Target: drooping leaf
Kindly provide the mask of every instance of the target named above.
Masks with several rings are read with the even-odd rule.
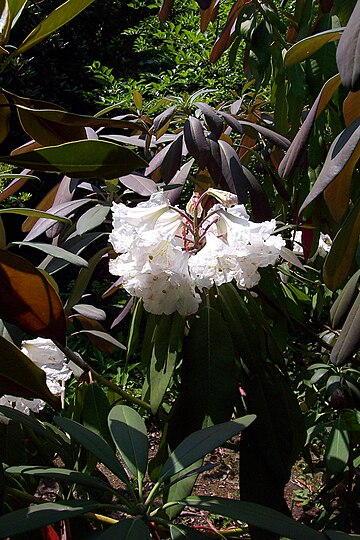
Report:
[[[335,290],[341,287],[351,272],[357,248],[360,231],[360,200],[356,205],[352,208],[333,241],[330,251],[327,256],[323,268],[323,275],[325,283],[330,290]]]
[[[115,447],[107,425],[107,418],[110,411],[110,404],[106,394],[99,384],[95,382],[94,383],[87,385],[84,397],[82,417],[83,425],[104,439],[114,451]]]
[[[71,307],[78,313],[86,317],[96,320],[100,321],[106,319],[106,313],[101,309],[97,308],[94,306],[87,304],[77,304]]]
[[[330,361],[337,366],[341,366],[349,362],[353,361],[353,357],[359,347],[360,339],[359,331],[360,325],[360,292],[357,296],[346,318],[339,337],[336,342],[330,354]]]
[[[71,142],[39,149],[16,156],[0,156],[0,162],[22,167],[27,167],[37,171],[52,172],[59,172],[70,176],[74,176],[80,178],[88,178],[97,177],[107,179],[111,179],[128,174],[138,168],[146,166],[146,162],[131,150],[113,143],[99,140],[83,140],[81,141]]]
[[[360,277],[360,268],[348,281],[343,289],[339,294],[337,298],[332,306],[330,310],[330,319],[332,327],[336,328],[347,313],[356,293],[358,284]]]
[[[165,22],[169,16],[171,10],[174,3],[174,0],[162,0],[162,2],[158,16],[161,22]]]
[[[0,143],[2,143],[6,138],[9,132],[10,111],[10,107],[8,105],[8,101],[5,96],[1,91],[0,94]]]
[[[196,102],[195,104],[203,113],[206,120],[208,126],[213,136],[218,140],[223,130],[223,121],[219,115],[206,103]]]
[[[148,527],[142,519],[136,518],[123,518],[117,523],[113,525],[107,530],[99,536],[98,540],[113,540],[117,539],[126,540],[151,540],[150,532]]]
[[[356,92],[350,91],[345,99],[343,103],[343,114],[345,122],[346,127],[347,127],[360,116],[360,89]]]
[[[159,407],[162,401],[175,367],[177,358],[177,354],[180,346],[183,332],[184,322],[182,317],[176,313],[169,315],[164,315],[160,316],[156,329],[156,334],[154,338],[153,347],[147,373],[147,377],[144,385],[146,400],[150,402],[153,414],[156,414]]]
[[[155,118],[153,122],[153,127],[157,140],[163,133],[163,127],[168,126],[170,121],[173,117],[176,111],[177,107],[175,105],[168,108],[157,116]]]
[[[180,169],[182,160],[183,139],[183,135],[181,133],[174,141],[170,143],[169,148],[161,164],[160,170],[162,179],[166,182],[170,181]]]
[[[171,205],[177,204],[179,200],[186,181],[190,173],[191,168],[194,162],[194,159],[190,159],[189,161],[185,163],[170,181],[168,186],[175,185],[180,186],[175,188],[168,191],[167,193],[167,197]]]
[[[11,512],[0,517],[0,537],[6,537],[23,533],[37,529],[43,526],[82,515],[88,512],[92,512],[105,507],[106,505],[88,500],[76,500],[63,503],[46,503],[34,505]]]
[[[181,442],[175,450],[170,455],[160,472],[159,481],[163,481],[192,465],[226,441],[246,428],[256,419],[255,415],[248,415],[240,418],[201,429],[191,434]]]
[[[184,525],[179,525],[172,524],[170,527],[171,540],[203,540],[207,537],[199,531],[191,527]]]
[[[248,192],[248,182],[238,155],[234,149],[225,141],[219,140],[218,142],[220,150],[222,175],[226,183],[229,190],[233,193],[237,195],[239,204],[246,204]]]
[[[56,340],[65,345],[66,339],[66,326],[63,308],[59,296],[44,275],[29,262],[21,257],[4,250],[0,250],[0,294],[1,298],[0,309],[0,318],[18,326],[33,335]]]
[[[340,418],[336,418],[326,442],[325,457],[325,462],[328,469],[334,474],[338,474],[344,470],[348,463],[350,448],[349,434],[347,430],[344,421]]]
[[[53,214],[52,212],[45,212],[40,210],[36,210],[29,208],[0,208],[0,214],[14,214],[34,217],[38,219],[42,218],[57,221],[64,223],[71,223],[71,220],[67,218],[60,215]]]
[[[285,55],[284,60],[285,67],[287,68],[296,63],[306,59],[328,42],[339,40],[343,32],[344,28],[339,28],[335,29],[331,29],[308,37],[300,41],[299,41],[288,50]]]
[[[106,233],[102,232],[88,232],[90,233],[85,233],[81,236],[75,235],[76,236],[71,235],[68,240],[67,240],[61,244],[62,248],[73,253],[79,254],[90,245]],[[51,257],[48,257],[41,263],[41,267],[46,269],[46,270],[50,275],[66,267],[69,263],[66,261],[59,259],[55,259]]]
[[[1,352],[0,369],[0,394],[8,394],[18,396],[27,399],[37,398],[42,399],[52,405],[55,409],[59,410],[61,406],[59,398],[55,396],[50,391],[47,386],[45,372],[34,364],[21,350],[0,335],[0,348]]]
[[[347,166],[350,161],[352,168],[354,168],[360,156],[360,116],[348,127],[336,137],[330,148],[322,170],[309,194],[303,203],[299,211],[300,214],[313,200],[329,186]],[[347,169],[347,174],[353,173]]]
[[[285,156],[281,162],[278,171],[279,175],[284,178],[288,178],[297,166],[302,162],[307,143],[315,120],[321,113],[327,105],[336,90],[340,84],[341,80],[339,75],[335,75],[325,83],[321,91],[307,115],[305,120],[290,146]]]
[[[251,502],[234,500],[222,498],[201,496],[192,496],[186,498],[184,502],[187,506],[195,507],[217,515],[222,515],[234,519],[244,521],[249,524],[253,525],[293,540],[324,540],[323,534],[280,513],[272,509]]]
[[[353,91],[356,91],[360,89],[360,4],[357,2],[339,43],[336,54],[337,62],[342,82],[343,85]]]
[[[94,1],[92,0],[67,0],[53,11],[38,25],[33,29],[16,50],[17,54],[22,54],[32,47],[39,43],[65,24],[75,17]]]
[[[212,0],[210,6],[205,10],[201,10],[200,17],[200,28],[201,32],[205,32],[210,22],[215,20],[218,10],[219,4],[219,0]]]
[[[147,469],[148,453],[149,446],[145,424],[143,420],[135,410],[125,405],[117,405],[111,409],[108,418],[109,429],[115,444],[126,466],[135,479],[144,477]]]
[[[192,116],[186,120],[184,127],[184,139],[188,150],[191,155],[196,161],[202,170],[206,167],[208,159],[210,152],[209,146],[205,137],[202,124],[201,124],[200,120]]]
[[[77,422],[63,417],[56,417],[54,422],[58,425],[85,448],[97,457],[100,463],[102,463],[120,479],[124,484],[129,484],[129,479],[122,465],[117,459],[113,450],[105,440],[92,431],[83,426]]]
[[[256,132],[260,133],[263,137],[284,150],[288,149],[290,145],[290,141],[285,137],[276,132],[269,129],[261,125],[251,122],[244,120],[240,120],[231,115],[227,113],[221,112],[222,115],[231,128],[235,130],[237,133],[242,134],[244,133],[256,139]]]
[[[17,466],[9,467],[5,470],[8,474],[31,475],[36,477],[53,478],[57,479],[67,484],[78,484],[99,490],[112,492],[114,491],[110,484],[99,478],[70,469],[53,467],[42,467],[25,465],[23,466]]]
[[[249,0],[236,0],[231,9],[228,15],[226,23],[220,35],[217,39],[215,43],[212,48],[209,59],[211,63],[215,62],[220,58],[223,53],[231,44],[235,36],[235,32],[236,24],[238,18],[245,4],[247,4]]]
[[[26,247],[31,247],[39,250],[44,252],[52,257],[61,259],[78,266],[87,267],[88,265],[87,261],[81,257],[70,252],[58,246],[50,244],[42,243],[27,242],[23,241],[24,242],[12,242],[12,244],[21,246]]]
[[[0,5],[0,45],[2,46],[6,44],[7,42],[10,28],[11,18],[8,2],[7,0],[1,0]]]
[[[169,428],[169,438],[172,449],[176,446],[187,436],[191,433],[209,425],[221,423],[231,418],[233,409],[238,397],[238,384],[236,374],[235,356],[229,331],[226,324],[217,310],[209,307],[204,307],[198,311],[197,315],[192,322],[189,334],[184,341],[183,350],[183,362],[181,378],[181,387],[179,401],[175,408]]]
[[[85,329],[77,332],[73,335],[82,333],[89,334],[107,342],[120,348],[121,349],[126,350],[126,347],[120,342],[112,336],[106,332],[104,331],[97,330],[91,329]],[[95,322],[97,321],[92,321]]]

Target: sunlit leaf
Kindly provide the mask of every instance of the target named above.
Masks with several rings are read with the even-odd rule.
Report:
[[[349,457],[349,434],[341,418],[337,418],[334,423],[326,441],[325,460],[327,467],[332,473],[337,474],[343,471],[347,464]]]
[[[335,29],[331,29],[308,37],[298,42],[287,51],[284,58],[285,67],[287,68],[296,63],[306,59],[328,42],[339,40],[343,32],[344,28],[339,28]]]
[[[126,466],[135,479],[144,477],[147,469],[148,453],[148,449],[149,445],[147,436],[147,432],[144,421],[135,410],[125,405],[117,405],[111,409],[108,419],[109,429],[115,444]]]
[[[22,54],[30,48],[34,46],[46,38],[77,15],[93,2],[93,0],[67,0],[53,11],[38,25],[37,25],[23,41],[17,49],[17,54]]]
[[[11,20],[9,6],[7,0],[0,0],[0,45],[2,46],[7,43],[10,28],[10,24]]]
[[[81,257],[66,250],[58,246],[50,244],[44,243],[27,242],[23,241],[24,242],[12,242],[13,245],[17,245],[25,247],[30,247],[41,251],[51,256],[52,257],[61,259],[66,261],[72,264],[79,266],[87,267],[88,265],[87,261]]]
[[[330,319],[332,327],[336,328],[344,317],[348,311],[350,307],[356,291],[360,277],[360,268],[348,281],[343,289],[339,294],[337,298],[332,306],[330,310]]]
[[[223,53],[231,44],[235,36],[235,31],[237,19],[239,16],[245,4],[249,3],[248,0],[236,0],[231,9],[228,15],[226,23],[220,35],[212,48],[209,59],[212,63],[216,62],[220,58]]]
[[[202,125],[199,119],[191,116],[186,120],[184,127],[184,137],[185,143],[190,154],[193,156],[202,170],[206,167],[208,159],[210,152],[209,146],[205,137]]]
[[[91,208],[81,215],[77,221],[76,226],[76,230],[77,234],[81,235],[97,227],[102,224],[105,220],[110,210],[110,206],[99,204]]]
[[[61,301],[57,293],[41,272],[25,259],[4,250],[0,250],[0,295],[2,300],[0,304],[0,318],[18,326],[33,335],[56,340],[64,345],[66,341],[66,323]]]
[[[356,352],[359,346],[360,340],[360,335],[359,331],[360,325],[360,294],[359,292],[350,311],[347,316],[339,337],[336,342],[331,352],[330,361],[337,366],[341,366],[353,360],[353,356]]]
[[[136,174],[129,174],[120,178],[120,181],[124,186],[138,194],[144,196],[149,196],[157,191],[156,183],[149,178]]]
[[[110,179],[125,175],[133,171],[138,168],[146,166],[146,162],[129,149],[110,142],[98,140],[82,140],[84,141],[71,142],[39,149],[16,156],[0,156],[0,162],[8,163],[17,166],[30,168],[37,171],[52,172],[59,172],[71,176],[82,178],[101,177],[99,178]]]

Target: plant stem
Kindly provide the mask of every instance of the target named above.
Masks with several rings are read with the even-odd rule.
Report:
[[[121,388],[116,384],[108,380],[97,372],[78,355],[74,353],[71,349],[67,347],[63,347],[60,343],[56,342],[57,347],[65,354],[67,358],[74,362],[75,364],[86,372],[91,373],[92,378],[101,384],[107,387],[119,395],[126,401],[131,404],[136,405],[150,412],[151,412],[151,408],[150,404],[134,396]],[[163,419],[167,419],[167,415],[163,412],[159,410],[159,417]]]

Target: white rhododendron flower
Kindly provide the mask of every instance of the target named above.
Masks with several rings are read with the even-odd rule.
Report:
[[[143,299],[145,310],[157,314],[178,312],[185,316],[195,313],[201,301],[200,293],[205,289],[235,280],[239,288],[252,288],[260,281],[258,269],[275,263],[285,242],[280,235],[273,235],[276,225],[275,220],[262,223],[251,222],[243,205],[237,205],[233,194],[211,188],[201,195],[195,194],[190,200],[185,211],[172,207],[162,192],[153,194],[148,201],[133,208],[120,204],[113,203],[113,230],[109,238],[118,256],[110,262],[110,272],[122,277],[122,285],[129,294]],[[204,215],[202,203],[205,197],[211,196],[219,202]]]
[[[34,364],[45,372],[46,376],[46,382],[49,389],[54,395],[60,395],[63,391],[64,382],[70,378],[72,374],[72,370],[68,366],[65,361],[65,356],[57,346],[50,339],[36,338],[37,339],[23,341],[21,350]],[[37,413],[45,407],[45,402],[40,399],[27,399],[9,395],[5,395],[0,398],[0,405],[8,406],[29,415],[30,410]]]
[[[325,258],[330,250],[332,245],[332,240],[330,236],[321,232],[320,233],[319,242],[317,250],[313,256],[308,260],[311,262],[318,256]],[[303,256],[302,237],[302,231],[298,229],[295,233],[293,241],[293,252]]]

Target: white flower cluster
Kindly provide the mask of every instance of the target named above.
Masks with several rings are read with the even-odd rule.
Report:
[[[63,392],[63,388],[62,384],[71,377],[72,371],[65,362],[65,356],[57,346],[49,339],[38,338],[36,339],[23,341],[21,351],[32,360],[33,363],[44,371],[46,375],[46,382],[49,389],[54,395],[59,395]],[[45,402],[40,399],[27,399],[9,395],[0,396],[0,405],[2,405],[14,408],[28,415],[30,410],[36,413],[45,408]]]
[[[131,208],[121,204],[113,204],[113,230],[109,237],[116,253],[120,254],[110,262],[110,272],[122,277],[122,285],[129,294],[143,299],[145,310],[155,314],[170,314],[177,311],[185,317],[196,312],[201,301],[200,292],[215,284],[220,285],[234,280],[239,288],[253,288],[260,280],[258,269],[275,263],[285,242],[280,235],[273,235],[276,225],[274,220],[261,223],[251,222],[244,206],[235,204],[234,196],[220,190],[210,189],[200,197],[196,195],[187,206],[187,213],[171,206],[163,192],[153,194],[148,201]],[[214,206],[202,217],[203,212],[201,204],[206,196],[211,196],[221,203]]]

